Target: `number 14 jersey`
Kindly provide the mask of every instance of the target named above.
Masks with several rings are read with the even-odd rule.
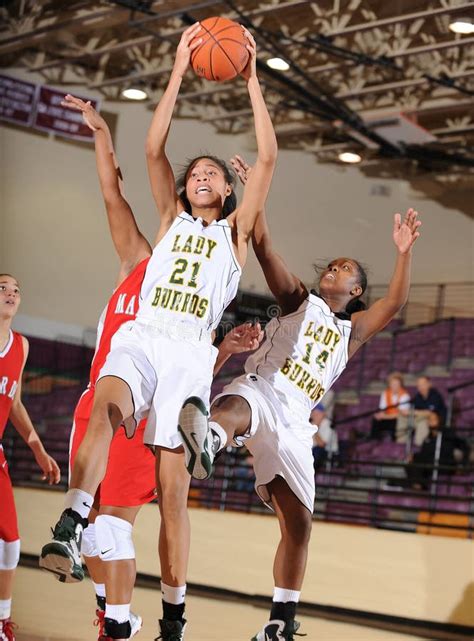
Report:
[[[236,295],[241,274],[241,270],[234,253],[231,229],[226,219],[217,220],[206,226],[201,218],[196,219],[184,211],[173,222],[169,230],[156,246],[147,267],[140,295],[140,305],[137,318],[146,321],[159,320],[165,323],[178,321],[190,323],[209,332],[216,328],[226,307]]]

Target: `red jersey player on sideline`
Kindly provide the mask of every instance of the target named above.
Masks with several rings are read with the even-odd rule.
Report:
[[[130,603],[136,572],[132,532],[133,524],[141,506],[156,497],[155,484],[155,457],[143,443],[145,420],[139,424],[133,439],[127,438],[124,430],[118,430],[113,438],[105,476],[96,495],[93,509],[83,536],[83,554],[96,591],[98,636],[100,641],[107,641],[111,638],[105,634],[105,617],[114,618],[116,609]],[[112,238],[121,263],[117,286],[104,311],[99,322],[96,350],[91,367],[89,385],[81,397],[75,410],[70,445],[70,469],[72,469],[76,453],[85,435],[92,410],[96,382],[111,347],[114,335],[121,326],[135,318],[138,308],[140,290],[152,248],[139,231],[132,211],[122,192],[121,174],[115,157],[109,129],[104,119],[87,103],[68,95],[62,105],[81,111],[85,122],[95,133],[95,144],[98,173],[107,212]],[[231,354],[256,348],[263,336],[259,325],[246,324],[229,332],[220,346],[215,371],[221,367]],[[130,611],[130,638],[138,632],[141,626],[141,618]]]
[[[19,561],[20,547],[17,519],[12,486],[1,442],[8,419],[31,449],[39,466],[43,472],[43,479],[48,480],[49,484],[58,483],[60,479],[60,470],[53,458],[47,454],[39,437],[21,400],[21,379],[28,353],[29,346],[26,338],[11,329],[12,321],[18,310],[21,299],[19,285],[13,276],[6,274],[0,274],[0,495],[1,499],[0,506],[0,639],[7,641],[15,641],[14,625],[10,618],[13,582],[15,571]]]

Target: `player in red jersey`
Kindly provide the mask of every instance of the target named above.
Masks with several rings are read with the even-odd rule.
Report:
[[[10,618],[13,581],[20,554],[20,544],[13,490],[1,441],[8,419],[31,449],[39,466],[43,472],[43,477],[49,484],[58,483],[60,479],[60,470],[53,458],[47,454],[41,441],[22,402],[21,395],[21,379],[28,353],[29,346],[26,338],[11,329],[12,321],[19,308],[21,297],[18,283],[14,277],[8,274],[0,274],[0,495],[1,499],[0,506],[0,640],[5,641],[15,641],[14,625]]]
[[[129,638],[139,631],[142,619],[129,611],[136,572],[132,532],[133,524],[141,506],[156,497],[155,484],[155,457],[143,443],[143,433],[146,421],[142,421],[132,439],[127,438],[124,430],[118,430],[112,441],[106,474],[101,484],[83,536],[83,552],[96,592],[99,639],[105,641],[116,637],[110,619],[115,620],[125,612],[130,627],[126,630]],[[89,385],[76,406],[70,445],[70,469],[72,469],[76,453],[85,435],[92,410],[96,382],[110,349],[114,334],[125,323],[134,319],[138,308],[140,290],[151,250],[149,244],[139,231],[131,209],[123,194],[121,176],[114,153],[110,132],[105,120],[87,103],[68,95],[62,105],[81,110],[86,123],[95,133],[96,156],[99,179],[106,207],[112,238],[121,263],[117,286],[104,311],[99,322],[96,350],[91,367]],[[254,349],[262,337],[259,326],[252,327],[247,324],[229,332],[220,347],[215,371],[219,370],[232,353]],[[83,578],[82,568],[77,568],[76,579]]]

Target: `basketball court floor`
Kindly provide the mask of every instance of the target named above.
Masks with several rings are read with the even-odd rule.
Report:
[[[78,584],[64,585],[39,570],[20,567],[16,578],[13,604],[13,618],[18,624],[17,641],[95,641],[97,637],[97,628],[93,626],[95,615],[95,600],[91,583],[88,579]],[[198,597],[187,597],[187,617],[190,622],[186,634],[186,641],[249,641],[267,618],[267,611],[250,605]],[[309,617],[300,616],[301,632],[307,634],[307,641],[408,641],[420,638],[375,629]],[[144,622],[142,630],[136,637],[137,641],[152,641],[157,635],[157,616],[161,611],[160,591],[137,587],[134,593],[132,609],[143,617]]]

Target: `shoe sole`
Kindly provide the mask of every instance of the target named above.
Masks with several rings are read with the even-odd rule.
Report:
[[[67,553],[63,547],[54,543],[50,543],[43,547],[39,561],[40,568],[53,574],[60,582],[67,583],[74,583],[82,581],[84,577],[84,571],[82,567],[77,565],[71,557]]]
[[[202,400],[197,397],[190,397],[185,401],[179,414],[178,431],[182,435],[185,452],[186,467],[190,475],[194,478],[200,480],[204,480],[210,477],[212,473],[212,460],[206,448],[207,437],[209,428],[207,410]]]
[[[139,615],[135,615],[134,621],[132,626],[131,629],[131,633],[130,638],[131,638],[138,634],[142,627],[142,623],[143,623],[142,619]]]

